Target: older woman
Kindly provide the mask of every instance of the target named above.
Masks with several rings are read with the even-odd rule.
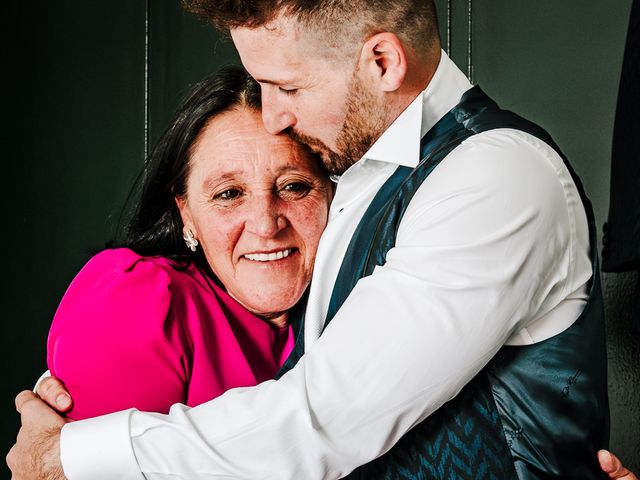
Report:
[[[119,247],[103,251],[88,262],[69,287],[55,315],[48,341],[48,364],[52,373],[64,381],[75,403],[69,417],[80,419],[131,407],[165,413],[174,402],[194,406],[219,395],[229,388],[252,385],[273,377],[292,348],[293,338],[287,312],[299,301],[310,281],[317,244],[326,222],[332,187],[319,163],[305,147],[284,135],[268,135],[261,120],[259,90],[253,80],[240,68],[230,68],[208,78],[196,86],[179,108],[170,127],[161,137],[148,162],[139,202]]]

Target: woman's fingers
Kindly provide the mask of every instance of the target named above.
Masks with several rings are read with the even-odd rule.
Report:
[[[71,409],[73,402],[71,397],[62,382],[57,377],[50,376],[41,381],[37,387],[36,392],[40,398],[52,408],[61,413],[67,412]]]
[[[622,464],[618,458],[610,452],[606,450],[600,450],[598,453],[598,458],[601,467],[604,472],[607,473],[610,479],[625,480],[638,480],[638,478],[626,468]]]

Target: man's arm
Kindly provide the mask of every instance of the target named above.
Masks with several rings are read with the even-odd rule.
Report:
[[[59,457],[59,432],[64,420],[35,397],[32,392],[23,392],[16,397],[16,406],[22,417],[22,427],[18,435],[16,445],[12,448],[7,456],[7,463],[11,469],[14,480],[65,480]],[[638,480],[637,476],[624,467],[618,458],[608,451],[602,450],[597,454],[602,469],[611,480]],[[61,382],[53,378],[48,382],[49,386],[43,390],[44,400],[50,404],[55,405],[59,396],[69,397]],[[67,405],[66,399],[62,404]]]
[[[60,460],[60,430],[65,423],[64,419],[51,409],[31,391],[23,391],[16,398],[16,409],[21,415],[22,426],[18,434],[16,443],[7,455],[6,461],[12,472],[12,480],[65,480]],[[46,391],[54,396],[67,395],[58,386]]]

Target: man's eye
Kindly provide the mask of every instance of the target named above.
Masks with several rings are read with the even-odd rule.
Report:
[[[286,95],[293,95],[297,94],[298,91],[299,90],[294,88],[292,89],[281,87],[279,87],[279,90]]]

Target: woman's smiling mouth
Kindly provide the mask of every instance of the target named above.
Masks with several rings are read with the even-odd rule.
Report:
[[[288,249],[280,250],[275,252],[267,253],[251,253],[243,255],[242,257],[252,261],[263,262],[268,262],[277,260],[285,258],[289,256],[293,251],[293,249],[287,248]]]

